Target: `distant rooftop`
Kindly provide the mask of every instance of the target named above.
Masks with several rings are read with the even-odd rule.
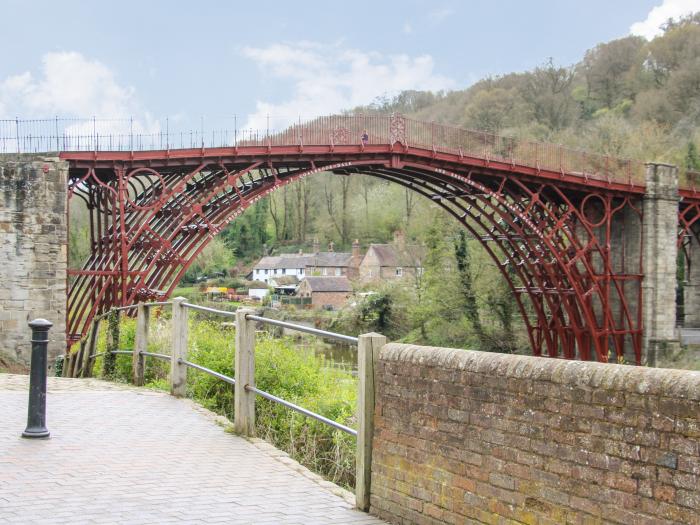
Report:
[[[368,251],[373,249],[377,255],[381,267],[418,267],[422,266],[421,262],[425,256],[425,248],[418,245],[408,245],[403,249],[398,249],[394,244],[370,244]]]
[[[268,256],[262,257],[254,267],[254,269],[270,269],[293,268],[318,267],[344,267],[349,266],[352,259],[351,253],[345,252],[316,252],[318,253],[282,254],[275,256]]]
[[[349,280],[344,275],[339,277],[307,277],[303,280],[307,281],[312,292],[352,292],[352,286]]]

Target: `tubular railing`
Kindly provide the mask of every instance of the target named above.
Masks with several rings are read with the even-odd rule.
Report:
[[[189,303],[182,297],[167,302],[147,303],[118,307],[96,317],[91,330],[89,344],[82,343],[73,363],[67,367],[78,375],[89,376],[96,357],[104,356],[103,373],[106,378],[114,373],[115,363],[109,364],[109,357],[120,355],[132,355],[132,378],[135,385],[144,385],[145,357],[171,361],[170,387],[171,395],[185,396],[186,372],[190,368],[209,375],[234,387],[234,427],[239,434],[250,436],[254,435],[255,421],[255,397],[259,396],[352,436],[357,439],[356,476],[356,499],[358,508],[368,509],[374,405],[374,378],[373,364],[380,347],[386,342],[385,338],[377,334],[367,334],[355,337],[261,316],[251,309],[241,309],[231,312]],[[256,327],[260,324],[280,327],[358,346],[359,389],[358,396],[358,429],[354,429],[259,388],[255,385],[255,347]],[[187,360],[188,310],[235,318],[236,338],[234,378]],[[149,309],[154,306],[172,306],[172,355],[148,352],[149,321],[150,317]],[[137,309],[134,349],[119,349],[119,319],[122,312]],[[106,318],[110,321],[107,349],[103,352],[94,352],[99,324]],[[84,358],[84,363],[75,365]]]
[[[258,322],[311,334],[328,339],[331,339],[342,342],[357,345],[359,341],[357,337],[350,336],[333,332],[326,331],[314,328],[269,318],[262,317],[257,315],[247,314],[245,319]]]
[[[268,117],[266,129],[239,129],[236,116],[217,122],[220,126],[205,132],[203,120],[199,130],[171,131],[166,118],[165,128],[147,134],[133,119],[80,119],[0,120],[0,153],[35,153],[53,151],[132,151],[255,146],[292,146],[319,145],[333,147],[343,145],[400,145],[509,164],[599,180],[644,187],[644,165],[640,162],[595,154],[554,144],[526,141],[490,133],[411,119],[395,115],[335,115],[312,118],[306,120]]]

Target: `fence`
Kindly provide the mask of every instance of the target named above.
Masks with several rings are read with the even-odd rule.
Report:
[[[180,397],[186,394],[187,369],[192,368],[234,386],[234,430],[244,436],[253,436],[255,429],[255,406],[256,396],[272,401],[355,437],[357,441],[356,470],[356,506],[365,511],[369,509],[369,500],[374,412],[374,365],[378,358],[380,348],[386,343],[386,338],[378,334],[366,334],[355,337],[259,316],[253,309],[243,308],[231,312],[189,303],[181,297],[165,302],[142,303],[113,309],[94,320],[86,340],[81,341],[78,352],[69,355],[64,366],[64,377],[90,377],[97,356],[103,355],[103,376],[113,376],[116,354],[132,355],[132,383],[143,387],[145,375],[145,357],[170,361],[170,394]],[[354,429],[313,412],[256,387],[255,382],[255,350],[256,328],[258,323],[281,327],[358,346],[358,429]],[[195,363],[188,361],[188,331],[190,310],[202,312],[235,319],[235,342],[234,377],[230,377]],[[148,352],[150,309],[157,306],[172,306],[172,338],[171,355]],[[120,312],[137,309],[134,349],[118,349]],[[100,322],[109,319],[106,350],[102,353],[96,353]]]
[[[266,129],[239,129],[236,116],[207,122],[210,130],[204,131],[204,119],[199,130],[171,131],[168,118],[163,131],[157,122],[149,126],[157,131],[147,132],[143,124],[136,125],[134,119],[78,119],[0,120],[0,153],[35,153],[51,151],[125,151],[162,150],[213,147],[313,145],[337,146],[345,144],[366,145],[399,143],[406,146],[505,163],[606,181],[641,186],[645,184],[643,163],[635,161],[600,155],[552,144],[526,141],[500,135],[410,119],[399,115],[333,115],[308,119],[268,118]]]

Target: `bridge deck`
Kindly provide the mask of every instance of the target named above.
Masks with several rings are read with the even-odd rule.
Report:
[[[263,442],[251,442],[225,432],[212,415],[188,401],[177,399],[165,394],[93,380],[51,378],[49,384],[47,424],[52,434],[50,440],[26,440],[19,437],[26,423],[27,397],[27,376],[0,375],[0,523],[172,523],[379,524],[383,522],[356,510],[338,488],[310,473],[283,454]]]

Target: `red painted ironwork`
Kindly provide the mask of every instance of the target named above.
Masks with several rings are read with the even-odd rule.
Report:
[[[71,272],[68,312],[69,343],[81,337],[92,318],[113,306],[168,297],[183,273],[212,238],[253,203],[278,188],[312,174],[323,172],[346,175],[366,174],[400,184],[436,202],[458,220],[485,248],[510,286],[523,318],[534,354],[555,357],[641,362],[641,254],[631,262],[619,237],[620,227],[634,217],[639,227],[626,236],[641,235],[641,199],[644,183],[638,164],[576,152],[544,144],[523,143],[502,137],[413,121],[396,115],[364,117],[325,117],[304,125],[295,125],[281,133],[220,148],[115,152],[62,152],[61,157],[70,162],[70,195],[84,199],[89,211],[92,254],[81,270]]]

